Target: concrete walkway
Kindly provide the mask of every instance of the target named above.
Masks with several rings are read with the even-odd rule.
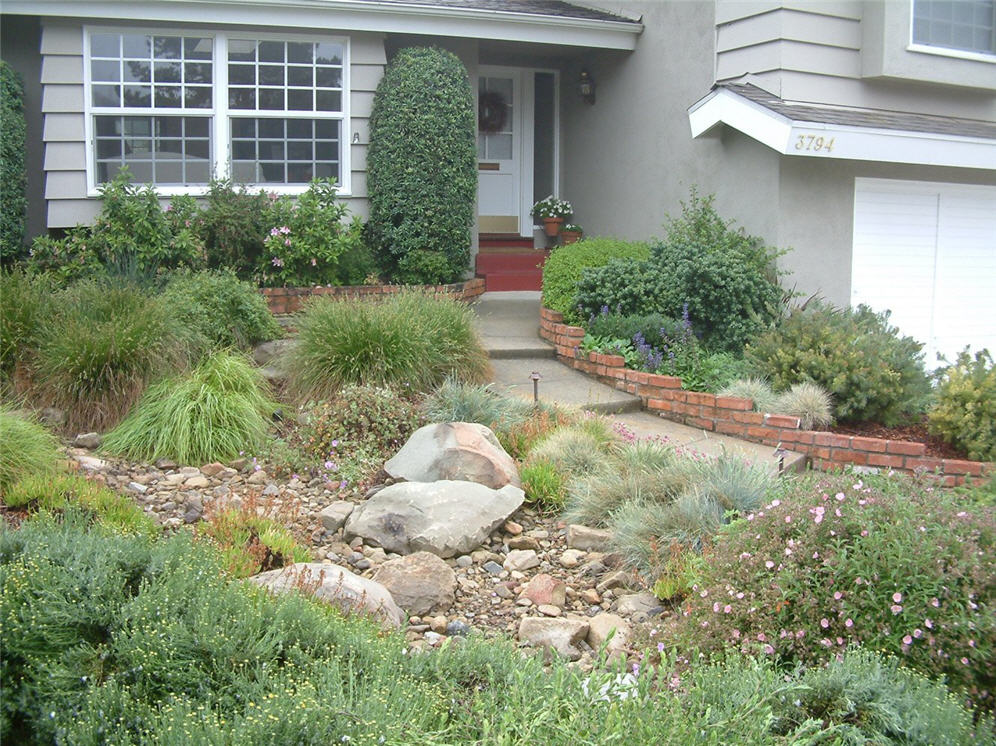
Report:
[[[499,389],[532,401],[533,393],[532,372],[538,372],[541,377],[538,386],[539,400],[559,403],[611,415],[640,437],[659,436],[683,448],[712,456],[726,452],[739,454],[751,462],[771,464],[772,469],[778,469],[778,460],[771,447],[683,425],[643,411],[638,397],[617,390],[557,361],[553,347],[539,337],[540,293],[533,291],[485,292],[473,306],[477,315],[477,329],[492,361],[494,384]],[[790,452],[785,456],[785,468],[802,470],[805,463],[804,455]]]

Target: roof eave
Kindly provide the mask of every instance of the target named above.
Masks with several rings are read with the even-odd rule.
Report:
[[[728,90],[720,88],[712,91],[689,108],[688,115],[693,139],[706,134],[722,123],[732,127],[783,155],[797,157],[885,162],[991,170],[996,170],[996,140],[943,133],[864,127],[823,122],[794,120]]]
[[[602,20],[477,9],[441,7],[428,4],[414,5],[346,0],[149,0],[137,3],[126,0],[97,0],[83,4],[77,0],[5,0],[3,13],[88,19],[205,24],[204,18],[210,19],[210,25],[250,25],[288,27],[329,27],[342,31],[362,31],[487,39],[623,50],[633,50],[643,27],[639,22]],[[293,21],[288,23],[289,13],[293,13]]]

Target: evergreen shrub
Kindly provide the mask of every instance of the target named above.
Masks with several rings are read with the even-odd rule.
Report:
[[[954,364],[940,372],[940,380],[936,393],[936,403],[927,415],[930,431],[962,450],[972,459],[987,461],[996,461],[996,366],[988,350],[979,351],[973,356],[965,349]]]
[[[26,173],[24,156],[26,127],[23,106],[23,87],[19,76],[5,61],[0,61],[0,186],[0,263],[5,264],[22,254],[25,235],[26,187]]]
[[[413,284],[432,284],[459,281],[469,267],[469,249],[477,191],[476,126],[471,88],[465,68],[456,56],[441,49],[416,47],[401,50],[388,67],[376,91],[370,123],[370,145],[368,153],[368,181],[371,214],[366,230],[375,251],[391,279]]]

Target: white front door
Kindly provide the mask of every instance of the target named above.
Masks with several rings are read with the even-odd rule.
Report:
[[[520,69],[480,66],[478,82],[478,142],[479,182],[478,203],[479,225],[481,233],[502,233],[524,235],[533,235],[527,207],[523,216],[523,203],[530,197],[524,188],[525,171],[529,170],[529,179],[531,184],[531,163],[524,156],[532,141],[532,119],[525,87],[531,83],[528,73]]]

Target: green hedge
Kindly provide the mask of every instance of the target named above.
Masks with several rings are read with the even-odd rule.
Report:
[[[407,283],[440,283],[460,280],[469,266],[469,250],[477,186],[474,104],[467,73],[459,59],[451,53],[435,48],[411,48],[399,51],[377,88],[370,123],[370,146],[368,154],[368,179],[371,212],[368,228],[369,239],[391,279]]]
[[[19,75],[5,62],[0,61],[0,186],[0,261],[7,262],[21,253],[24,239],[26,202],[25,192],[26,176],[24,156],[26,128],[23,109],[23,88]]]
[[[543,268],[542,299],[544,307],[563,313],[566,323],[584,323],[574,304],[577,287],[584,269],[604,266],[613,259],[646,260],[650,254],[649,245],[643,242],[631,242],[607,237],[603,238],[589,238],[558,248],[551,253]]]

